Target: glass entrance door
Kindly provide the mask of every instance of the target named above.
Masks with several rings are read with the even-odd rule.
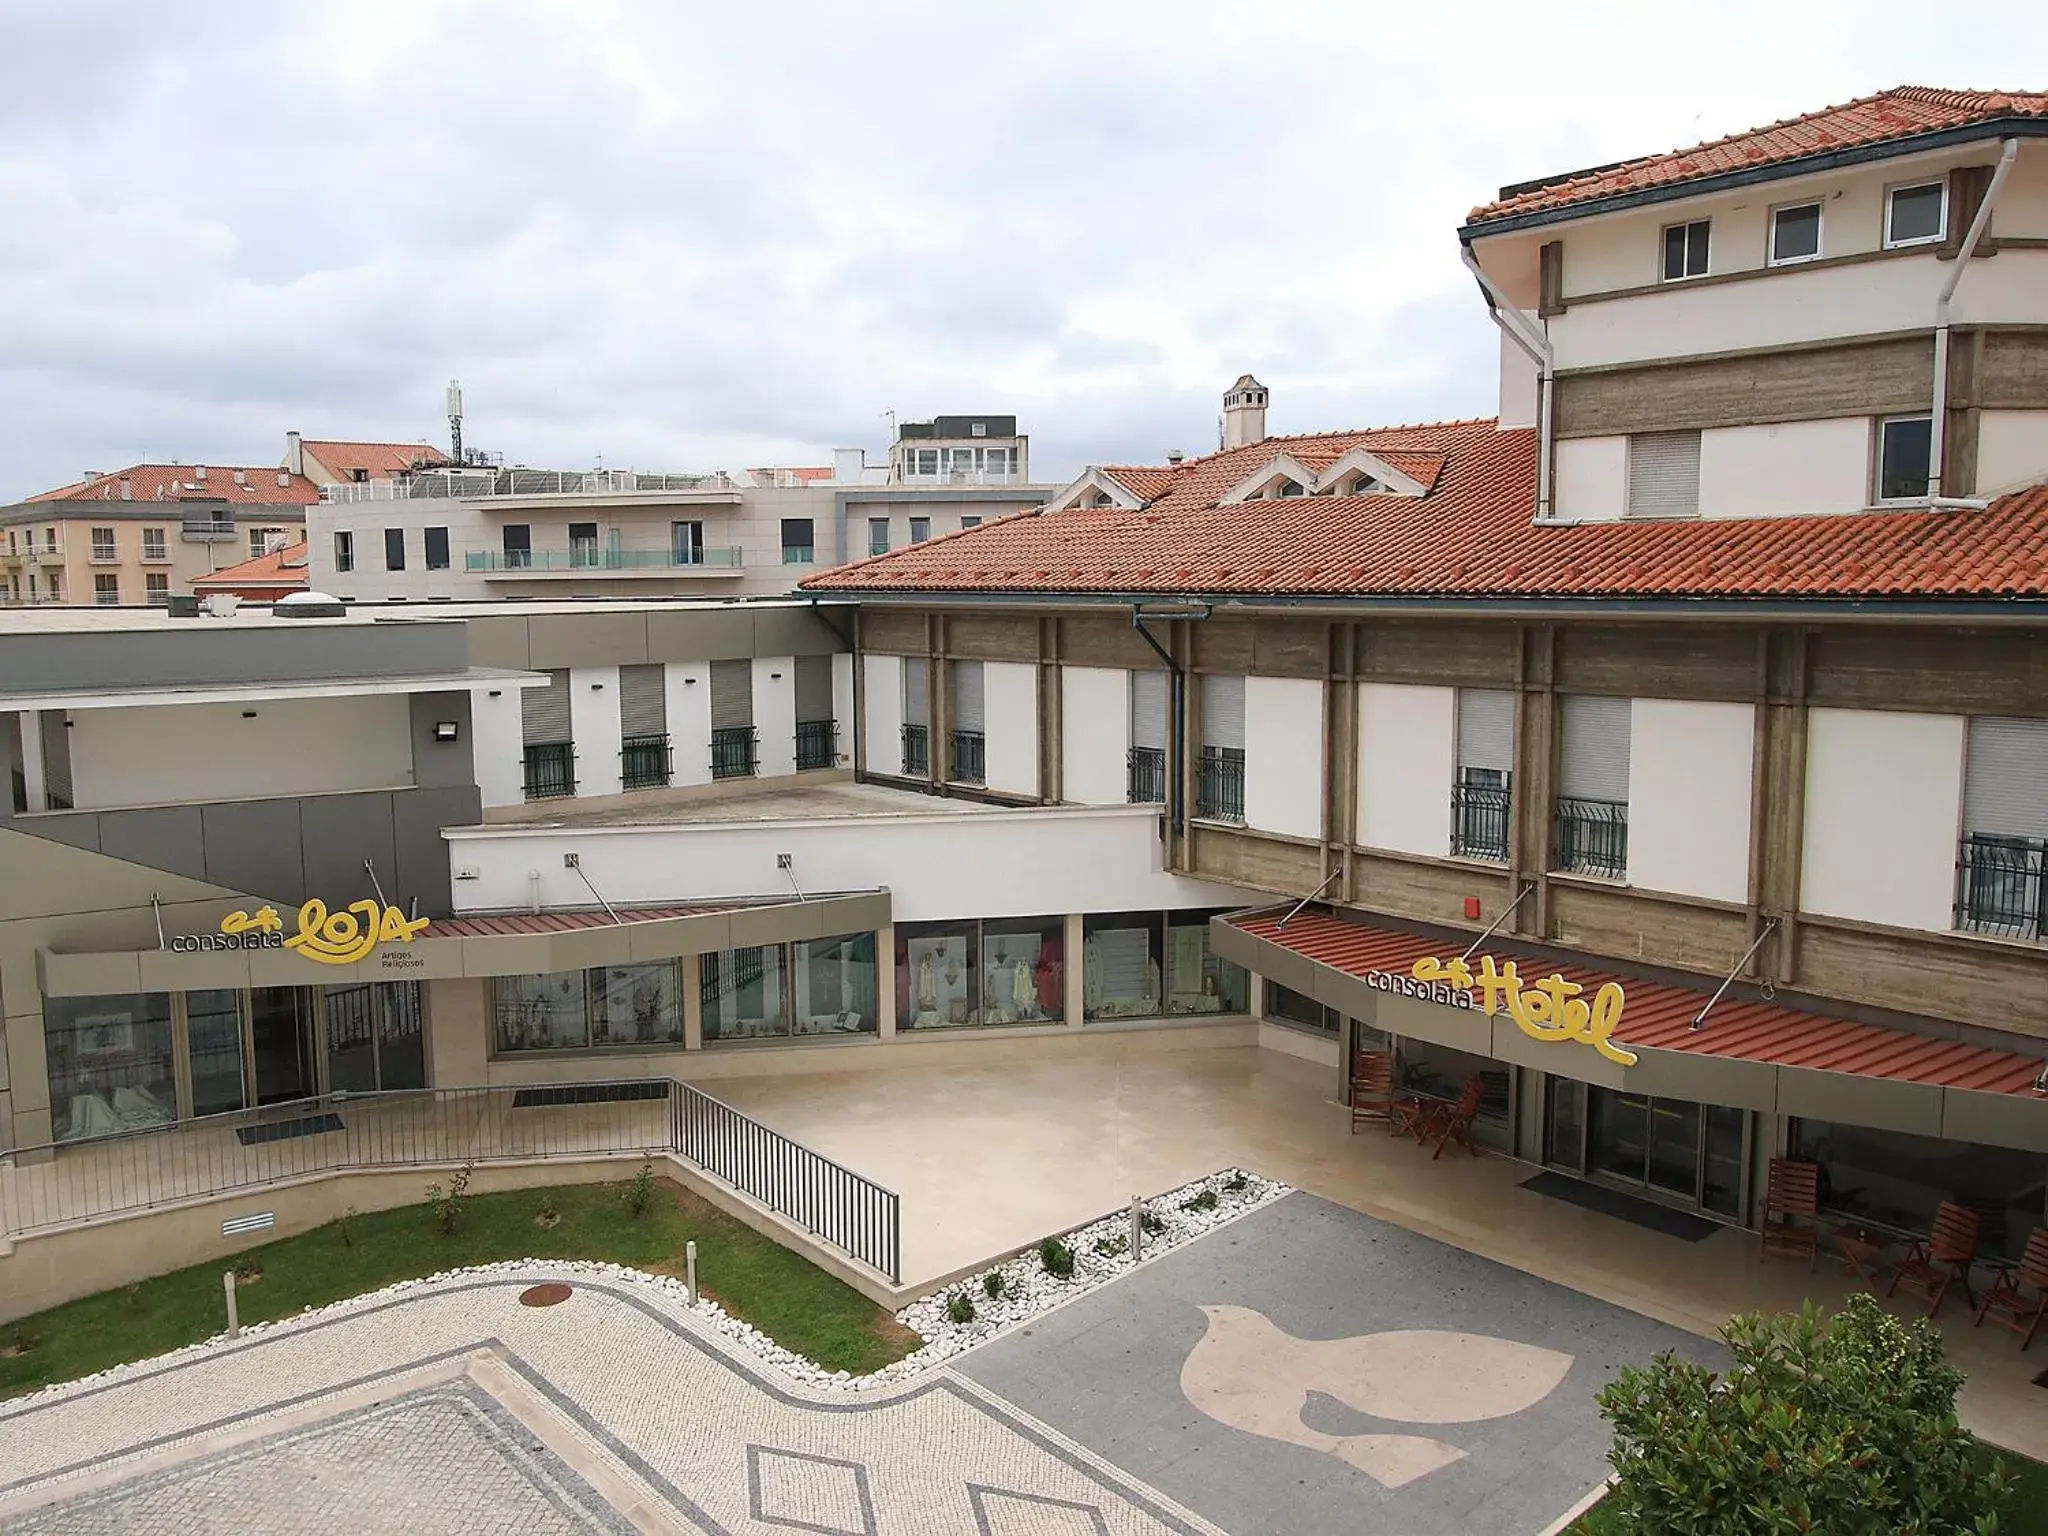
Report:
[[[191,1113],[197,1117],[244,1109],[248,1104],[241,991],[227,988],[187,992],[184,999],[191,1088]]]
[[[324,989],[324,1007],[329,1091],[355,1093],[425,1087],[424,1050],[419,982],[356,983]]]
[[[1741,1219],[1747,1114],[1742,1109],[1622,1092],[1554,1077],[1547,1086],[1546,1160],[1550,1165],[1607,1183],[1634,1187],[1731,1219]]]
[[[294,987],[255,988],[250,992],[249,1033],[256,1104],[263,1105],[310,1097],[317,1091],[313,1044],[312,991]]]

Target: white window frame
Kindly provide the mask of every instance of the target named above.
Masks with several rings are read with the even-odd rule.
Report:
[[[1876,418],[1873,437],[1870,496],[1872,506],[1896,506],[1916,504],[1927,500],[1928,490],[1901,497],[1883,497],[1883,490],[1886,428],[1894,423],[1925,422],[1930,426],[1930,455],[1932,451],[1931,412],[1896,412]],[[1933,477],[1933,466],[1930,461],[1925,475],[1931,488]]]
[[[1675,284],[1695,280],[1712,274],[1712,219],[1707,218],[1686,220],[1662,226],[1657,257],[1660,282]],[[1698,272],[1685,271],[1674,278],[1664,269],[1670,233],[1675,229],[1687,231],[1686,251],[1689,262],[1690,249],[1689,232],[1694,226],[1707,226],[1706,246],[1706,265]]]
[[[1825,200],[1819,197],[1810,197],[1771,206],[1768,212],[1766,230],[1766,265],[1773,268],[1801,265],[1821,259],[1825,253]],[[1812,253],[1780,258],[1776,249],[1776,234],[1781,214],[1811,207],[1816,211],[1817,221],[1815,249]]]
[[[1896,184],[1886,188],[1883,211],[1882,245],[1887,250],[1909,248],[1940,243],[1946,236],[1949,216],[1947,180],[1944,176]],[[1892,233],[1894,199],[1898,193],[1924,190],[1930,187],[1937,189],[1940,199],[1940,212],[1934,234],[1896,239]]]

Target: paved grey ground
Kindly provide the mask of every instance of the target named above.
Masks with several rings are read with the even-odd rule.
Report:
[[[1375,1536],[1527,1536],[1544,1528],[1605,1476],[1608,1436],[1593,1398],[1620,1367],[1668,1350],[1709,1363],[1722,1363],[1718,1345],[1308,1195],[1295,1193],[961,1360],[960,1372],[1236,1536],[1327,1532]],[[1427,1436],[1462,1450],[1465,1457],[1391,1488],[1330,1453],[1228,1426],[1193,1406],[1182,1384],[1182,1367],[1209,1330],[1204,1305],[1251,1308],[1292,1339],[1334,1341],[1398,1330],[1429,1329],[1498,1337],[1570,1355],[1570,1370],[1535,1406],[1482,1422],[1436,1424],[1373,1418],[1313,1388],[1313,1373],[1288,1362],[1314,1357],[1314,1346],[1276,1348],[1273,1358],[1308,1385],[1300,1418],[1308,1436]],[[1294,1384],[1274,1381],[1274,1393],[1284,1403]]]
[[[374,1536],[522,1536],[529,1532],[629,1533],[633,1528],[471,1381],[436,1386],[217,1455],[199,1458],[43,1509],[0,1528],[14,1536],[118,1536],[139,1531],[164,1536],[333,1536],[343,1532]]]

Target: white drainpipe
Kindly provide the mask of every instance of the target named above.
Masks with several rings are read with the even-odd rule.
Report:
[[[1935,317],[1933,399],[1928,493],[1930,502],[1942,502],[1950,342],[1950,302],[1973,257],[1979,238],[1987,227],[2000,191],[2017,154],[2018,140],[2005,139],[2000,158],[1937,301]]]
[[[1524,315],[1481,267],[1469,245],[1461,247],[1463,260],[1486,294],[1494,323],[1536,363],[1539,369],[1537,491],[1535,516],[1538,521],[1547,521],[1552,517],[1551,454],[1554,414],[1554,351],[1544,333],[1529,323]]]

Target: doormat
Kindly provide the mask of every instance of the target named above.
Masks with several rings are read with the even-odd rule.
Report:
[[[1521,1183],[1522,1188],[1686,1241],[1697,1243],[1721,1229],[1720,1223],[1553,1171],[1544,1171]]]
[[[323,1113],[291,1120],[267,1123],[237,1128],[236,1134],[243,1145],[248,1146],[341,1131],[345,1123],[335,1114]]]
[[[666,1099],[670,1088],[666,1081],[554,1086],[520,1089],[514,1093],[512,1108],[519,1108]]]

